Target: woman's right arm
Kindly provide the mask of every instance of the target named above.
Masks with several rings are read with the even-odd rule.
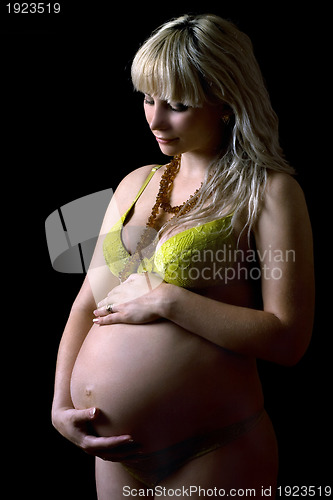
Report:
[[[131,441],[131,435],[104,437],[97,437],[89,433],[89,425],[98,415],[98,408],[91,408],[80,410],[74,409],[70,393],[70,382],[72,370],[78,353],[85,338],[92,325],[93,315],[91,311],[95,305],[92,292],[90,290],[89,278],[86,278],[80,291],[72,307],[59,347],[56,370],[54,396],[52,408],[52,422],[54,426],[63,436],[88,453],[106,459],[116,460],[123,457],[121,446]]]
[[[65,411],[73,408],[70,392],[70,381],[72,372],[77,356],[84,341],[92,325],[93,314],[92,312],[101,295],[109,291],[117,284],[115,279],[110,272],[105,263],[103,255],[103,246],[104,236],[119,218],[119,211],[115,196],[114,194],[106,212],[100,232],[86,277],[80,290],[72,306],[69,317],[60,342],[57,359],[55,378],[54,395],[52,407],[52,420],[53,424],[60,433],[72,441],[72,437],[73,429],[68,420],[69,413]]]
[[[87,274],[82,286],[73,304],[59,345],[56,368],[53,400],[51,413],[53,425],[63,436],[88,453],[108,459],[117,459],[113,454],[109,455],[113,448],[126,443],[132,438],[128,435],[108,438],[91,435],[90,424],[98,415],[99,411],[96,407],[80,410],[74,408],[71,397],[70,390],[71,375],[77,356],[86,337],[93,324],[93,312],[97,302],[103,298],[115,286],[119,284],[119,280],[113,276],[105,263],[103,255],[103,246],[104,236],[119,218],[119,211],[114,195],[107,210]]]
[[[78,354],[85,339],[93,324],[93,312],[98,302],[103,299],[115,286],[119,285],[119,280],[113,276],[105,263],[103,252],[103,244],[104,238],[108,231],[119,219],[134,198],[141,184],[145,178],[151,167],[144,167],[131,173],[121,182],[114,195],[106,212],[104,219],[87,275],[79,292],[72,306],[69,317],[60,342],[56,367],[53,404],[52,405],[52,422],[54,426],[62,435],[87,452],[105,459],[116,460],[118,449],[120,445],[128,443],[132,436],[97,437],[89,434],[89,423],[97,417],[99,412],[98,408],[90,408],[82,410],[74,409],[70,392],[70,383],[72,371]]]
[[[89,291],[89,282],[87,276],[73,305],[60,342],[57,360],[55,378],[54,395],[52,409],[52,419],[55,426],[61,434],[66,435],[65,431],[62,427],[57,416],[58,412],[64,409],[73,408],[70,393],[70,380],[73,367],[79,351],[92,324],[92,320],[91,307],[94,303],[91,291]]]

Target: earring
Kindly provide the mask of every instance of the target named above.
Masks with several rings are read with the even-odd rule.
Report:
[[[222,120],[226,126],[227,124],[228,126],[230,119],[230,115],[228,114],[226,114],[222,116]]]

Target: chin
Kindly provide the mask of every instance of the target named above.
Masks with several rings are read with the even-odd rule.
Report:
[[[174,145],[163,145],[159,144],[161,152],[165,155],[171,157],[182,154],[186,151],[181,150],[181,148]]]

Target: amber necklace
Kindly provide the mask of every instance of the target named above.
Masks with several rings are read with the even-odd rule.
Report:
[[[141,262],[143,264],[143,250],[147,249],[152,243],[156,235],[156,221],[160,208],[166,212],[171,213],[177,216],[182,209],[182,214],[188,213],[196,203],[199,190],[200,191],[201,187],[197,189],[193,195],[181,205],[172,207],[170,203],[170,198],[175,177],[179,171],[181,163],[181,155],[176,155],[170,163],[166,167],[165,171],[162,175],[156,200],[146,224],[145,229],[135,251],[129,258],[119,276],[120,280],[123,281],[127,279],[131,274],[136,272]]]
[[[151,218],[153,216],[155,221],[159,208],[162,208],[165,212],[170,213],[177,215],[186,204],[187,206],[183,213],[187,213],[194,205],[196,201],[196,197],[200,189],[199,187],[191,197],[181,205],[172,207],[170,204],[170,199],[171,193],[173,186],[174,180],[179,171],[181,163],[181,155],[176,155],[173,159],[167,166],[162,176],[160,183],[159,191],[157,195],[155,204],[152,210]],[[147,224],[149,224],[150,219],[149,217]]]

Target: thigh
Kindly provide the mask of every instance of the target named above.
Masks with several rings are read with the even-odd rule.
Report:
[[[131,498],[134,496],[139,496],[147,498],[153,498],[153,492],[148,490],[148,489],[144,484],[137,480],[124,469],[120,463],[105,461],[99,458],[96,458],[95,469],[96,467],[96,487],[98,500],[124,500],[126,497]]]
[[[261,498],[268,496],[275,499],[275,495],[278,467],[278,457],[276,440],[274,431],[267,415],[262,422],[248,433],[225,446],[191,461],[160,483],[158,488],[165,488],[164,492],[172,498],[175,490],[185,496],[189,494],[192,499],[201,498],[205,496],[217,497],[226,496],[238,498],[243,497],[252,497]]]

